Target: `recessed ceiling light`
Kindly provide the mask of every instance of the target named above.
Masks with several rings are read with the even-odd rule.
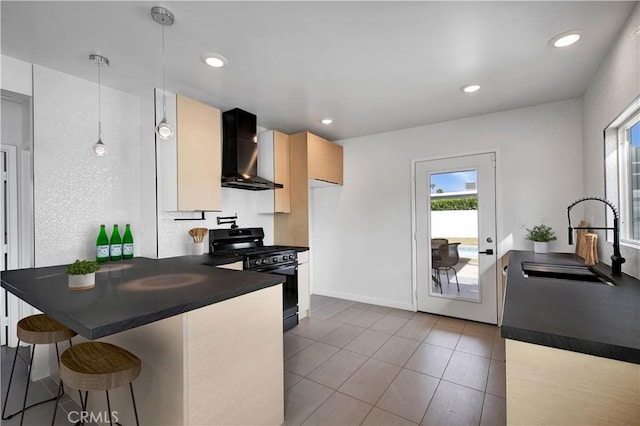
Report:
[[[581,37],[581,30],[570,30],[572,31],[565,32],[554,37],[549,41],[549,45],[560,48],[561,47],[566,47],[571,45],[577,42]]]
[[[333,123],[333,119],[329,118],[324,118],[326,119],[322,119],[321,122],[323,124],[328,125]]]
[[[480,86],[476,84],[468,84],[470,85],[465,85],[460,88],[460,90],[466,93],[472,93],[478,91],[480,88]]]
[[[227,58],[221,55],[214,53],[206,53],[200,56],[203,62],[212,67],[219,68],[225,66],[228,62]]]

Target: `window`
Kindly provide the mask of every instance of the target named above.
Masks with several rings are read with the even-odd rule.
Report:
[[[620,213],[620,237],[622,242],[640,247],[640,96],[632,104],[623,111],[605,131],[606,168],[607,178],[607,197],[612,201],[617,200]]]

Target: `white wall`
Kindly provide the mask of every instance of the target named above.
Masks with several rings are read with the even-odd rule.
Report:
[[[511,249],[531,249],[530,242],[524,239],[525,230],[518,226],[521,218],[529,228],[543,218],[559,233],[559,240],[551,248],[555,251],[574,251],[562,237],[566,224],[566,206],[583,193],[581,100],[559,102],[341,141],[344,148],[344,187],[312,189],[313,280],[315,293],[410,309],[412,305],[411,248],[411,160],[498,149],[497,182],[498,256]]]
[[[612,120],[640,94],[640,3],[634,10],[590,83],[583,100],[584,166],[585,195],[605,196],[604,150],[603,131]],[[622,246],[621,251],[626,260],[622,271],[640,279],[640,250]],[[595,226],[605,222],[604,209],[600,203],[584,203],[587,217],[593,217]],[[602,237],[598,239],[600,261],[609,264],[612,253],[612,244],[607,242]],[[607,193],[608,198],[617,205],[617,200]]]
[[[35,254],[36,267],[70,263],[78,258],[95,259],[95,242],[100,224],[106,224],[109,235],[113,224],[118,223],[123,230],[126,223],[130,223],[136,239],[136,230],[140,230],[139,120],[138,97],[102,86],[102,138],[109,151],[105,157],[97,157],[91,148],[97,140],[98,107],[98,87],[96,83],[84,80],[43,67],[34,65],[34,124]]]

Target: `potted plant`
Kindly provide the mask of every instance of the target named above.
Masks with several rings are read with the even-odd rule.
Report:
[[[534,242],[534,253],[548,253],[548,242],[558,240],[554,232],[551,227],[541,224],[543,225],[537,225],[530,229],[528,228],[526,229],[527,233],[526,239],[530,240]]]
[[[82,260],[77,260],[66,268],[66,272],[68,275],[68,287],[73,290],[86,289],[93,288],[95,285],[95,272],[99,270],[100,266],[94,261]]]

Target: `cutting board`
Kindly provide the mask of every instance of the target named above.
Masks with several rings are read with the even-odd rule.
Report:
[[[584,259],[586,265],[594,265],[598,263],[597,244],[598,234],[592,233],[585,233],[586,256]]]

